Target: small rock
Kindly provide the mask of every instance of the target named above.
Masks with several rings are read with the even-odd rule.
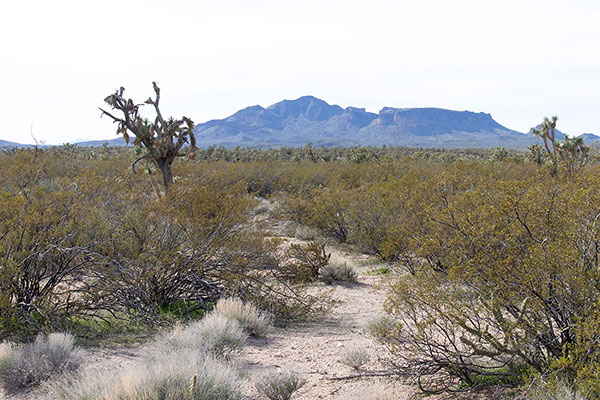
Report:
[[[280,352],[275,352],[273,356],[278,358],[282,358],[283,356],[284,355]]]

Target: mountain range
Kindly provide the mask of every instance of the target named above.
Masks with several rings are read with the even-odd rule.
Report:
[[[265,108],[257,105],[245,108],[224,119],[210,121],[196,125],[195,134],[198,146],[205,147],[210,145],[262,147],[302,146],[309,142],[316,146],[397,146],[463,148],[467,147],[492,148],[501,146],[509,148],[524,149],[531,144],[541,142],[538,138],[528,133],[522,133],[505,127],[494,120],[490,114],[465,111],[455,111],[437,108],[401,108],[385,107],[377,114],[368,112],[363,108],[350,107],[344,108],[330,104],[312,96],[305,96],[294,100],[285,100]],[[591,134],[586,134],[586,142],[600,138]],[[556,137],[563,137],[559,131]]]
[[[488,148],[501,147],[523,149],[533,143],[539,143],[540,139],[528,133],[522,133],[505,127],[494,120],[490,114],[465,111],[455,111],[437,108],[402,108],[384,107],[378,114],[369,112],[362,108],[350,107],[344,108],[331,104],[312,96],[304,96],[294,100],[284,100],[265,108],[258,105],[247,107],[226,118],[197,124],[194,131],[198,147],[207,147],[213,145],[265,148],[287,146],[291,147],[302,146],[310,142],[315,146],[396,146],[462,148]],[[101,140],[75,143],[80,146],[100,146],[107,142]],[[583,134],[584,139],[587,144],[600,139],[600,137],[592,134]],[[109,145],[126,145],[122,137],[108,141]],[[19,145],[0,140],[0,147]],[[563,137],[560,131],[556,137]]]

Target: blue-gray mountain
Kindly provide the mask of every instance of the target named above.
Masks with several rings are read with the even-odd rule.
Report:
[[[257,105],[245,108],[222,120],[213,120],[196,125],[195,132],[198,147],[207,147],[213,145],[252,147],[260,148],[290,146],[303,146],[309,142],[316,146],[362,146],[373,145],[457,148],[488,148],[501,147],[523,149],[533,143],[541,143],[540,139],[528,133],[521,133],[505,127],[494,120],[490,114],[465,111],[454,111],[436,108],[399,108],[385,107],[377,114],[368,112],[363,108],[350,107],[342,108],[311,96],[305,96],[294,100],[285,100],[265,108]],[[126,144],[122,137],[109,140],[90,141],[75,143],[80,146],[101,146],[107,142],[112,146],[122,146]],[[592,134],[583,134],[586,144],[595,143],[600,137]],[[0,141],[0,147],[19,145],[14,143]],[[558,131],[557,138],[562,138],[562,134]]]
[[[29,147],[32,145],[22,144],[18,143],[9,141],[3,140],[0,139],[0,148],[5,147],[16,147],[20,148],[25,147]]]
[[[468,147],[491,148],[500,146],[522,149],[540,140],[536,137],[509,129],[496,122],[490,114],[465,111],[454,111],[436,108],[399,108],[385,107],[377,114],[368,112],[363,108],[348,107],[344,109],[311,96],[306,96],[293,100],[285,100],[265,108],[257,105],[246,108],[223,120],[213,120],[196,126],[195,131],[197,143],[201,148],[211,145],[261,147],[302,146],[309,142],[316,146],[337,146],[374,145],[432,147]],[[587,141],[599,137],[587,137]]]

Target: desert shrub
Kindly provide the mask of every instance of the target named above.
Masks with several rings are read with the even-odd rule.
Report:
[[[397,330],[401,328],[401,326],[397,319],[388,314],[382,314],[368,321],[365,327],[365,331],[370,335],[384,341],[388,339],[394,338],[397,333]]]
[[[292,219],[306,226],[313,227],[317,229],[326,236],[332,237],[342,242],[347,240],[349,232],[349,207],[350,203],[349,198],[346,194],[346,190],[338,185],[315,189],[305,188],[299,196],[287,196],[284,200],[282,207],[286,214]]]
[[[258,379],[255,385],[258,392],[266,397],[270,400],[289,400],[295,392],[301,388],[306,382],[295,373],[291,372],[285,372],[283,373],[273,373],[264,375]]]
[[[380,267],[378,268],[374,268],[367,271],[364,273],[367,275],[375,276],[380,275],[387,275],[391,273],[391,268],[389,267]]]
[[[238,321],[226,317],[216,312],[211,312],[204,318],[184,326],[180,326],[164,336],[155,347],[165,352],[184,352],[195,351],[207,353],[216,356],[222,357],[241,348],[245,341],[246,337]]]
[[[317,292],[311,291],[307,284],[302,282],[298,283],[287,281],[287,277],[283,275],[282,279],[277,278],[273,279],[267,275],[263,275],[255,281],[274,279],[267,285],[258,283],[247,296],[248,300],[257,305],[260,309],[265,310],[273,317],[273,323],[280,326],[284,326],[289,323],[295,321],[303,321],[314,318],[326,312],[331,304],[331,296],[326,292]]]
[[[243,330],[249,334],[255,336],[264,336],[269,330],[271,323],[271,317],[266,313],[261,311],[253,305],[236,298],[223,298],[218,301],[215,308],[215,312],[229,319],[237,321]]]
[[[74,340],[72,336],[64,333],[53,333],[46,336],[39,334],[33,343],[16,345],[5,342],[0,345],[0,381],[4,390],[8,393],[14,393],[20,390],[28,389],[62,373],[71,372],[79,368],[82,358],[82,351],[74,346]]]
[[[448,170],[433,181],[416,188],[415,214],[421,221],[412,232],[411,254],[403,253],[420,266],[398,278],[392,289],[385,308],[402,325],[381,335],[405,371],[417,371],[417,380],[423,390],[435,392],[455,389],[458,384],[472,386],[484,381],[499,379],[517,384],[528,369],[544,376],[566,371],[588,398],[597,398],[598,361],[595,342],[600,333],[599,319],[596,311],[600,296],[597,259],[600,230],[596,222],[600,197],[597,180],[592,172],[564,181],[541,174],[533,178],[512,178],[508,172],[494,171],[495,179],[484,177],[471,166],[463,164],[464,171]]]
[[[318,231],[312,228],[306,226],[300,225],[295,229],[294,236],[297,238],[301,240],[310,241],[314,241],[318,235]]]
[[[49,387],[56,399],[73,400],[87,399],[92,400],[126,400],[149,399],[178,400],[184,399],[197,400],[205,400],[242,399],[240,378],[233,369],[221,361],[208,357],[200,352],[172,352],[162,356],[160,360],[150,359],[136,364],[117,373],[104,370],[91,371],[82,376],[73,375],[52,383]]]
[[[349,229],[347,242],[357,245],[358,250],[367,254],[375,255],[384,260],[388,259],[385,246],[393,226],[397,224],[406,208],[404,195],[408,192],[405,188],[398,188],[394,183],[373,183],[364,188],[350,192],[346,196],[350,197],[350,207],[348,219]]]
[[[363,349],[351,349],[346,351],[341,355],[340,362],[345,365],[349,366],[355,370],[358,370],[372,358],[369,353]]]
[[[261,241],[250,237],[242,228],[247,218],[244,214],[253,203],[243,195],[239,186],[223,189],[201,185],[191,186],[176,183],[171,186],[168,194],[159,200],[148,201],[139,208],[117,216],[111,241],[101,249],[109,256],[114,267],[103,270],[104,278],[98,285],[101,296],[96,296],[103,304],[110,303],[125,310],[133,310],[141,317],[156,321],[160,309],[167,309],[178,302],[195,305],[191,311],[208,308],[210,302],[214,304],[226,288],[230,270],[241,275],[249,268],[267,261],[268,254],[261,253]]]
[[[328,264],[331,254],[327,254],[325,250],[325,244],[317,242],[312,242],[305,245],[297,244],[293,244],[286,250],[285,257],[289,260],[282,268],[283,273],[288,280],[303,282],[312,282],[318,278],[322,268]]]
[[[99,213],[91,210],[80,192],[73,187],[57,183],[53,189],[32,185],[17,193],[0,192],[0,213],[2,221],[0,231],[0,261],[2,268],[0,279],[0,324],[3,334],[15,330],[37,333],[47,328],[56,329],[64,327],[65,318],[85,307],[79,295],[86,287],[81,283],[92,276],[95,268],[103,262],[102,257],[94,251],[94,242],[102,236],[104,224],[98,220]]]
[[[560,379],[558,380],[554,380],[550,382],[540,382],[528,388],[524,395],[531,400],[584,400],[586,399],[577,389],[570,385],[565,381]]]
[[[357,274],[353,267],[348,265],[345,263],[343,264],[329,264],[321,268],[319,274],[319,279],[327,284],[332,284],[336,282],[356,282],[357,278]]]

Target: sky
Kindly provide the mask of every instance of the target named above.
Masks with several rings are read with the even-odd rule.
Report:
[[[165,115],[188,116],[197,123],[223,118],[246,106],[258,104],[264,106],[309,94],[343,107],[354,106],[377,112],[384,107],[434,107],[490,113],[495,120],[511,129],[526,132],[546,116],[558,115],[558,129],[573,135],[600,132],[600,50],[600,2],[593,0],[474,0],[366,1],[210,0],[121,0],[113,1],[24,0],[3,2],[0,20],[0,139],[28,143],[56,144],[86,139],[115,139],[115,125],[107,118],[99,118],[104,98],[123,85],[126,96],[140,102],[152,95],[152,80],[161,87],[161,109]]]

